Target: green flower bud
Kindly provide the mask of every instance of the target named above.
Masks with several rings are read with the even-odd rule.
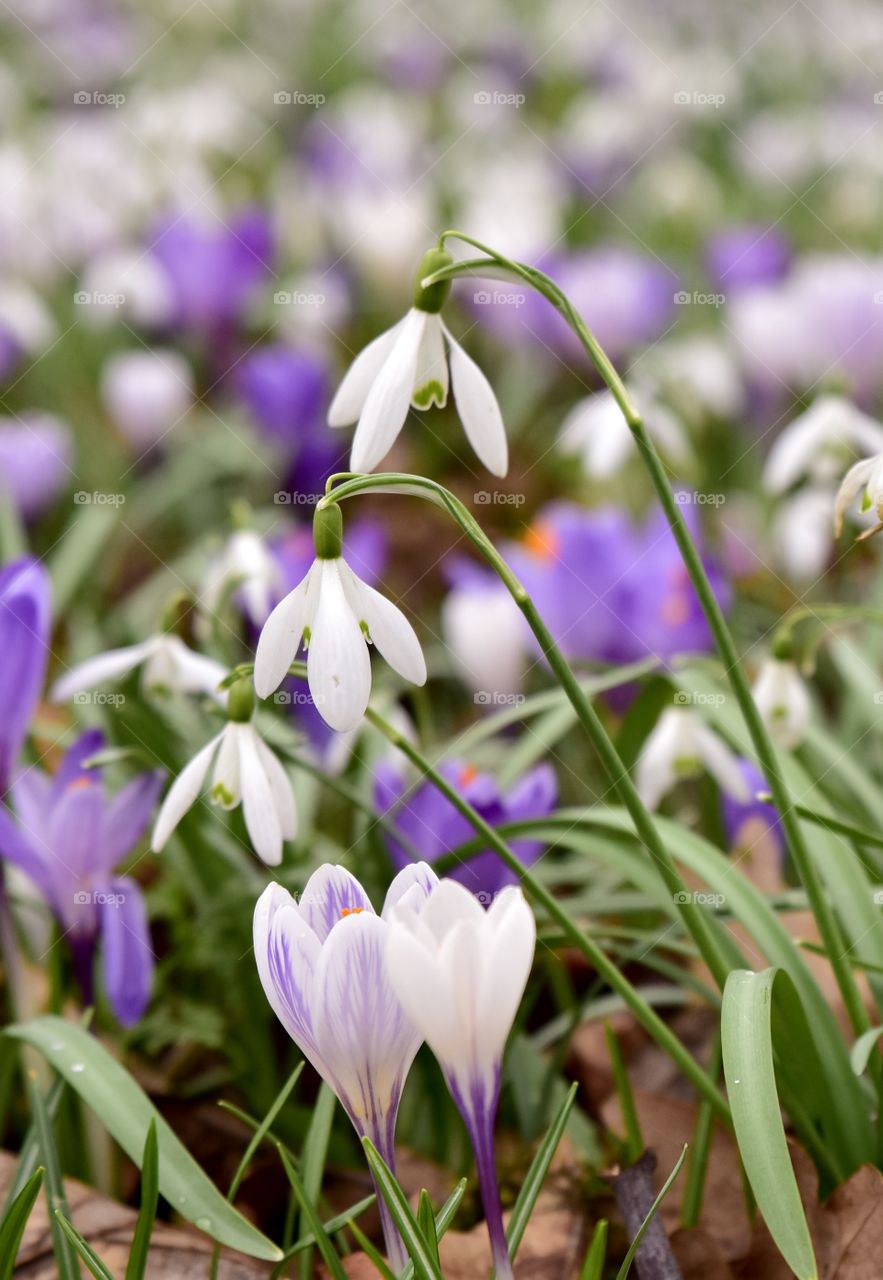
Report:
[[[313,527],[314,545],[316,557],[320,559],[339,559],[342,552],[342,516],[339,504],[333,503],[324,506],[320,503],[315,510]]]
[[[253,683],[251,677],[244,677],[234,682],[235,683],[229,688],[227,710],[228,720],[240,723],[250,722],[254,708],[255,697]]]

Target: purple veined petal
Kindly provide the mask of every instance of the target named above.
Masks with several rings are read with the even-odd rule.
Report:
[[[439,882],[437,876],[427,862],[412,863],[405,867],[395,876],[388,889],[382,911],[382,916],[386,921],[398,906],[405,906],[418,911]]]
[[[51,621],[51,601],[48,575],[42,565],[27,556],[6,566],[0,573],[0,706],[0,795],[6,791],[43,686],[49,649]]]
[[[397,342],[405,322],[404,318],[394,326],[381,334],[371,342],[359,353],[344,376],[333,399],[327,415],[328,425],[333,428],[348,426],[357,421],[364,407],[368,394]]]
[[[330,727],[340,732],[353,729],[360,723],[368,704],[371,688],[371,664],[366,641],[358,621],[346,598],[337,560],[317,561],[322,575],[317,580],[319,598],[313,622],[307,661],[308,680],[310,691],[319,713]]]
[[[42,843],[30,838],[28,833],[19,829],[4,806],[0,805],[0,856],[24,872],[37,885],[44,897],[52,902],[54,885],[45,853],[45,847]]]
[[[249,836],[256,853],[268,865],[275,866],[281,862],[283,838],[280,821],[267,772],[257,748],[258,737],[251,725],[240,725],[236,738],[239,757],[239,767],[241,782],[243,815]]]
[[[51,810],[54,779],[36,766],[28,766],[21,769],[13,781],[11,789],[13,808],[19,823],[36,842],[44,842],[48,817]]]
[[[155,823],[151,839],[151,847],[154,852],[160,852],[185,813],[192,807],[199,795],[222,737],[219,733],[196,754],[173,783],[161,807]]]
[[[91,782],[100,784],[101,778],[100,769],[86,768],[86,762],[99,753],[105,747],[105,737],[100,729],[90,729],[82,733],[66,751],[57,770],[51,780],[51,802],[54,807],[73,783]]]
[[[342,560],[339,567],[344,593],[358,620],[367,624],[369,638],[379,653],[399,675],[417,685],[424,685],[427,676],[424,655],[415,631],[402,611],[378,591],[361,581],[346,562]]]
[[[305,627],[311,624],[321,583],[321,563],[314,561],[307,573],[297,587],[283,598],[270,614],[263,626],[256,650],[254,676],[255,689],[258,697],[265,698],[281,684],[300,646]]]
[[[325,942],[333,928],[348,914],[361,912],[374,913],[374,908],[359,881],[344,867],[333,864],[323,864],[309,878],[299,898],[300,915],[314,932],[321,943]]]
[[[104,652],[79,664],[55,681],[50,691],[51,700],[58,703],[67,701],[79,693],[108,681],[114,681],[127,674],[148,658],[155,645],[155,637],[142,643]]]
[[[264,891],[256,904],[253,926],[254,948],[259,976],[269,1003],[292,1039],[321,1074],[325,1075],[325,1065],[321,1060],[315,1042],[313,1027],[313,979],[321,948],[320,941],[304,918],[292,896],[280,885],[271,882]]]
[[[122,788],[106,807],[103,820],[101,859],[104,866],[110,870],[129,853],[147,828],[163,784],[164,773],[160,770],[139,775]]]
[[[46,860],[51,872],[62,886],[67,879],[80,881],[98,868],[104,804],[104,799],[100,783],[83,776],[69,783],[56,803],[49,821]]]
[[[419,348],[426,321],[426,313],[412,309],[407,315],[393,347],[367,395],[352,443],[351,464],[352,471],[371,472],[382,460],[393,444],[406,420],[411,400]]]
[[[110,880],[93,894],[93,900],[98,902],[102,944],[104,985],[114,1014],[122,1025],[131,1026],[139,1020],[148,1004],[152,987],[154,959],[145,903],[140,886],[131,877],[118,877]]]

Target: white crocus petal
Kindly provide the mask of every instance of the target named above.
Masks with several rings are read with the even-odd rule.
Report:
[[[771,658],[763,663],[752,690],[755,701],[771,736],[776,744],[786,750],[793,750],[802,742],[810,723],[812,712],[812,703],[806,686],[793,662]]]
[[[369,638],[386,662],[404,678],[417,685],[424,685],[427,675],[425,661],[419,641],[410,623],[400,609],[380,593],[362,581],[342,559],[338,564],[344,593],[359,622],[366,624]]]
[[[264,699],[282,683],[297,652],[305,629],[310,623],[317,595],[321,562],[315,561],[299,585],[281,600],[268,617],[262,629],[258,642],[255,659],[254,682],[257,696]]]
[[[747,803],[751,798],[751,792],[740,768],[738,760],[719,736],[701,722],[696,725],[696,738],[697,752],[704,766],[723,791],[739,803]]]
[[[332,401],[327,418],[328,425],[333,428],[344,427],[357,421],[364,407],[367,396],[395,345],[404,323],[404,319],[390,329],[381,334],[364,348],[353,362],[344,377]]]
[[[373,906],[359,881],[345,868],[339,865],[326,863],[319,867],[309,878],[300,897],[300,910],[303,917],[323,944],[333,928],[346,914],[355,911],[373,913]]]
[[[387,949],[387,964],[391,983],[405,1012],[441,1063],[446,1065],[452,1052],[458,1053],[463,1035],[463,1026],[447,971],[440,965],[437,946],[428,946],[406,922],[403,912],[401,918],[395,914],[390,922]]]
[[[52,702],[64,702],[81,692],[108,681],[115,680],[133,670],[149,657],[155,644],[155,637],[138,644],[104,652],[79,664],[57,680],[49,691]]]
[[[495,475],[504,476],[508,469],[508,445],[501,413],[495,394],[486,376],[444,326],[444,333],[449,345],[449,356],[452,388],[458,412],[468,440],[481,462]]]
[[[444,878],[430,896],[420,917],[420,921],[440,943],[459,920],[469,920],[478,925],[485,919],[485,911],[473,894],[457,881]]]
[[[510,885],[498,895],[487,914],[486,928],[492,932],[485,948],[478,1002],[477,1033],[486,1059],[492,1059],[500,1054],[508,1036],[526,987],[535,950],[536,930],[535,918],[520,889]]]
[[[345,731],[355,728],[363,716],[368,704],[371,688],[370,659],[364,635],[345,595],[341,579],[340,562],[336,560],[318,561],[318,601],[309,644],[307,667],[310,692],[322,717],[334,730]]]
[[[212,803],[228,811],[236,807],[241,801],[241,779],[239,741],[244,726],[232,721],[225,726],[220,737],[220,746],[212,773],[210,798]]]
[[[265,770],[270,787],[273,803],[279,822],[283,838],[291,841],[296,837],[298,825],[294,793],[288,777],[278,758],[256,733],[255,739],[258,755]]]
[[[446,405],[448,393],[448,368],[444,345],[442,325],[438,315],[428,314],[425,321],[423,334],[418,352],[414,383],[411,400],[414,407],[423,410],[434,404],[441,409]]]
[[[200,793],[213,758],[223,735],[222,731],[200,750],[184,768],[171,787],[158,813],[151,839],[151,847],[154,852],[160,852],[185,813],[192,807]]]
[[[412,396],[419,349],[428,314],[413,308],[405,318],[392,349],[368,393],[353,439],[350,463],[351,469],[356,472],[367,472],[373,470],[389,451],[406,419]]]
[[[438,876],[426,862],[410,863],[396,875],[388,888],[382,911],[383,919],[389,919],[395,908],[406,907],[416,911],[420,909],[429,895],[439,883]]]
[[[256,853],[268,865],[276,866],[282,861],[282,847],[283,839],[281,825],[268,775],[258,749],[259,738],[250,724],[235,725],[237,731],[235,737],[238,756],[241,785],[243,816],[249,836]]]
[[[846,474],[836,495],[834,507],[834,522],[835,536],[839,536],[842,531],[843,522],[846,512],[859,492],[870,484],[876,468],[880,464],[881,458],[872,458],[862,460],[853,465]]]
[[[259,976],[268,1001],[290,1036],[323,1077],[326,1073],[315,1043],[312,1014],[313,977],[320,952],[320,940],[304,919],[290,893],[278,884],[272,883],[265,889],[256,906],[253,925],[254,949]]]

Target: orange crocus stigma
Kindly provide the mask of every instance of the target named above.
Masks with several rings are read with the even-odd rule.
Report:
[[[542,559],[551,559],[558,556],[560,549],[560,539],[557,532],[550,522],[539,519],[529,526],[524,536],[524,543],[531,553]]]
[[[93,779],[87,776],[83,775],[72,780],[67,785],[67,791],[73,791],[87,789],[93,785]]]
[[[341,916],[345,917],[350,915],[362,913],[365,909],[361,907],[345,907],[341,909]]]
[[[466,788],[478,775],[478,769],[472,765],[464,765],[461,769],[458,776],[458,782],[461,787]]]

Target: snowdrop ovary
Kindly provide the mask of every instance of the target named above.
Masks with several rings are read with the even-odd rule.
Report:
[[[450,382],[466,437],[482,463],[494,474],[504,476],[508,468],[508,446],[501,414],[492,387],[483,373],[452,336],[439,315],[451,284],[446,280],[424,286],[423,281],[453,261],[446,251],[436,248],[426,254],[416,277],[413,306],[396,326],[377,337],[357,356],[340,385],[329,409],[328,422],[331,427],[342,427],[357,423],[350,459],[351,470],[364,473],[377,467],[397,439],[410,408],[445,407]]]
[[[266,697],[284,680],[303,640],[308,649],[307,670],[310,692],[318,712],[330,727],[341,732],[354,729],[363,717],[371,694],[371,666],[367,643],[373,643],[385,660],[404,678],[420,686],[426,681],[426,668],[420,644],[410,623],[396,606],[360,579],[341,555],[341,516],[337,503],[318,504],[314,519],[315,560],[301,583],[276,606],[261,632],[255,659],[255,687],[259,697]]]

